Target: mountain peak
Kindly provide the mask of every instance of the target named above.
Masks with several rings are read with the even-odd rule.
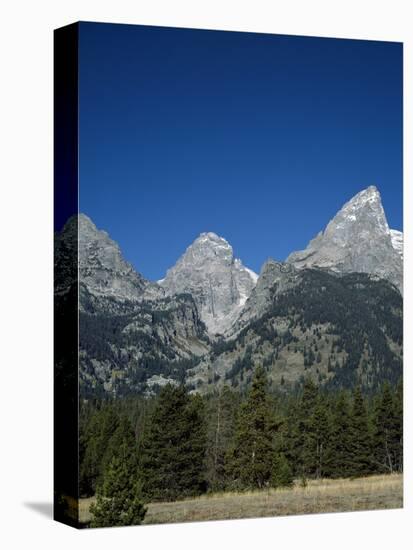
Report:
[[[239,311],[244,305],[256,283],[257,275],[251,270],[245,267],[239,259],[234,258],[232,246],[222,237],[212,232],[205,232],[200,234],[179,259],[175,265],[167,271],[165,278],[158,281],[168,295],[183,293],[191,293],[197,305],[202,319],[212,334],[225,331],[235,319]]]
[[[393,245],[390,231],[382,204],[379,190],[373,185],[359,192],[344,205],[327,225],[325,229],[312,239],[305,250],[292,253],[286,260],[299,268],[312,267],[326,268],[340,273],[355,272],[362,272],[374,274],[391,281],[401,290],[402,284],[402,268],[401,257]]]
[[[385,219],[384,211],[382,205],[381,196],[379,190],[374,186],[370,186],[365,189],[359,192],[346,203],[344,205],[340,211],[344,213],[354,214],[358,211],[367,208],[374,210],[376,210],[379,216]],[[388,221],[385,221],[386,226]]]
[[[79,228],[89,228],[95,231],[99,231],[98,230],[96,226],[93,222],[90,217],[83,213],[79,213],[78,216],[78,222]]]
[[[371,185],[366,188],[362,190],[353,197],[353,198],[360,197],[379,197],[380,199],[380,193],[378,189],[375,185]]]
[[[229,244],[227,240],[213,232],[202,232],[193,242],[191,247],[206,247],[215,248],[219,247],[225,249],[229,251],[232,256],[233,250],[231,245]]]
[[[215,233],[213,232],[202,232],[196,240],[204,240],[204,241],[208,240],[215,241],[223,241],[227,242],[226,240]]]
[[[78,223],[79,275],[79,280],[88,290],[92,295],[116,298],[120,300],[137,301],[142,300],[144,296],[150,299],[153,293],[153,286],[139,274],[135,270],[130,263],[125,260],[122,254],[118,243],[111,239],[107,232],[99,229],[87,215],[80,213],[72,223]],[[158,287],[157,293],[163,296],[163,291]]]

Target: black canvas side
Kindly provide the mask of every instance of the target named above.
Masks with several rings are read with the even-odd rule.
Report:
[[[78,450],[78,410],[79,406],[78,387],[78,187],[78,24],[73,24],[54,31],[54,248],[54,519],[78,528],[79,471]]]

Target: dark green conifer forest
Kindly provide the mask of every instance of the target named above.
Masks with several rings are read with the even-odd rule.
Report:
[[[98,496],[92,510],[93,515],[92,526],[138,524],[144,519],[147,502],[173,501],[210,492],[288,487],[296,480],[327,478],[350,478],[403,471],[403,399],[402,382],[392,385],[386,382],[373,393],[364,394],[359,384],[352,390],[337,390],[318,387],[310,377],[293,394],[274,391],[268,383],[265,368],[256,367],[250,388],[241,392],[227,386],[205,396],[192,393],[183,385],[165,385],[157,396],[83,400],[80,413],[80,488],[82,497]]]

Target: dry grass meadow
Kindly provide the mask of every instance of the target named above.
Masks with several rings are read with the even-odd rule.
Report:
[[[209,494],[196,498],[173,502],[149,504],[144,524],[176,523],[196,521],[267,517],[306,514],[401,508],[403,504],[403,475],[396,474],[353,479],[321,480],[310,480],[305,488],[297,482],[292,489],[268,490],[234,493]],[[89,508],[94,498],[80,500],[80,521],[87,524],[91,519]]]

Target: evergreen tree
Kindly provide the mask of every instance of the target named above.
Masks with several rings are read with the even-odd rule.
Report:
[[[327,477],[346,477],[350,475],[351,469],[352,453],[350,437],[351,421],[351,412],[350,405],[347,393],[343,391],[336,396],[333,404],[332,421],[329,442],[326,451],[324,471]]]
[[[299,460],[300,464],[299,469],[301,474],[305,475],[306,477],[315,475],[317,467],[317,425],[316,427],[314,416],[318,400],[318,388],[309,376],[304,382],[303,391],[299,408],[298,427],[301,451]]]
[[[82,495],[90,496],[95,493],[103,472],[104,458],[109,442],[119,425],[119,418],[113,407],[112,403],[106,403],[97,410],[91,416],[81,433],[80,438],[80,446],[83,451],[80,457],[80,490]]]
[[[92,504],[90,509],[93,518],[91,522],[91,527],[104,527],[117,526],[136,525],[141,523],[146,513],[146,509],[143,503],[141,495],[140,486],[135,475],[131,474],[127,458],[128,454],[127,448],[123,445],[120,453],[112,457],[104,473],[104,480],[102,486],[98,489],[97,500],[95,504]]]
[[[216,395],[210,397],[206,405],[206,415],[208,426],[206,466],[206,479],[208,484],[208,488],[215,491],[224,489],[227,482],[225,466],[225,457],[234,435],[236,412],[239,400],[239,394],[231,390],[228,386],[224,386]]]
[[[261,488],[270,483],[273,464],[273,424],[271,420],[271,410],[268,397],[265,371],[261,366],[256,369],[250,390],[245,401],[241,406],[234,439],[233,445],[228,457],[227,470],[234,480],[236,484],[244,488]]]
[[[396,387],[396,391],[394,397],[395,426],[395,463],[397,471],[403,472],[403,384],[401,378]]]
[[[291,467],[288,461],[283,453],[280,453],[275,456],[272,473],[271,482],[272,486],[276,488],[283,487],[291,487],[294,481],[293,474]]]
[[[190,397],[183,386],[177,387],[168,384],[160,392],[146,431],[143,436],[141,444],[141,470],[144,494],[152,500],[175,500],[179,498],[200,494],[205,488],[204,470],[205,465],[206,439],[203,401],[200,396]]]
[[[374,455],[379,471],[392,473],[400,469],[401,424],[400,420],[396,414],[396,409],[391,386],[387,382],[384,383],[380,394],[377,400],[374,415]]]
[[[372,461],[373,463],[372,449],[371,432],[369,424],[367,412],[361,390],[360,386],[357,386],[354,391],[350,430],[350,443],[349,472],[352,476],[363,476],[372,472]]]
[[[119,420],[119,424],[109,443],[105,456],[106,457],[102,479],[97,489],[97,499],[96,504],[92,505],[91,510],[93,517],[91,527],[100,527],[130,525],[135,525],[141,523],[147,510],[143,504],[138,474],[137,447],[135,437],[130,423],[126,417],[122,416]]]
[[[311,418],[311,429],[312,429],[315,446],[315,469],[314,473],[316,478],[324,477],[327,459],[328,450],[331,434],[331,421],[330,412],[328,408],[326,398],[324,395],[320,394],[318,397],[314,412]]]
[[[109,463],[113,457],[119,455],[119,449],[123,449],[122,454],[123,461],[126,461],[132,474],[136,475],[138,464],[138,452],[136,438],[131,424],[127,417],[123,413],[119,416],[117,428],[108,441],[105,452],[102,459],[101,468],[104,473]]]

